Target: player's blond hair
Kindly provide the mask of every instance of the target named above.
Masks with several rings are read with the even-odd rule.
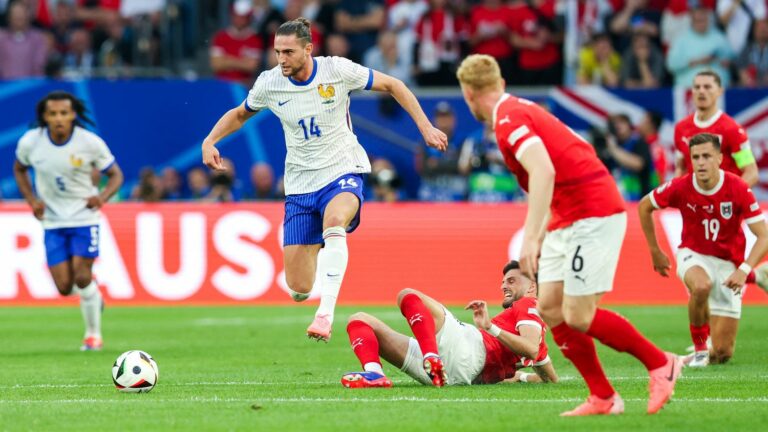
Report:
[[[495,59],[489,55],[479,54],[472,54],[464,59],[458,69],[456,75],[461,84],[469,87],[474,90],[482,90],[491,89],[502,86],[502,79],[499,65]]]

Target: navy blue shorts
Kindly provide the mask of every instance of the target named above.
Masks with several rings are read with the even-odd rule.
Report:
[[[352,193],[358,197],[361,205],[346,231],[353,232],[360,223],[360,216],[363,203],[363,177],[359,174],[347,174],[338,178],[319,190],[311,193],[291,195],[286,196],[285,207],[284,232],[283,246],[300,245],[323,244],[323,218],[326,206],[336,195],[346,192]]]
[[[68,260],[74,256],[89,258],[96,258],[99,254],[99,225],[92,225],[89,226],[48,229],[44,229],[44,241],[48,265],[52,266]]]

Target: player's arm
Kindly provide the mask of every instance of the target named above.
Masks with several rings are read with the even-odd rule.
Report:
[[[504,381],[512,384],[513,383],[521,382],[528,383],[557,383],[559,379],[556,373],[553,365],[551,361],[546,362],[548,363],[536,366],[531,366],[534,372],[532,373],[525,372],[521,370],[515,371],[515,377]]]
[[[533,279],[538,270],[538,257],[541,244],[541,234],[546,227],[545,222],[547,220],[554,190],[555,176],[555,169],[542,141],[539,139],[532,142],[519,157],[519,161],[527,172],[529,177],[528,186],[528,209],[525,222],[523,245],[520,256],[521,267],[526,276]]]
[[[670,260],[662,250],[659,245],[655,230],[655,223],[653,217],[653,212],[659,207],[654,204],[653,191],[642,198],[638,206],[639,217],[643,233],[651,254],[654,271],[665,277],[668,277],[671,266]]]
[[[42,220],[45,207],[44,203],[36,197],[28,171],[28,167],[23,164],[17,159],[14,163],[13,171],[17,186],[22,196],[32,209],[34,215],[37,219]]]
[[[123,184],[124,180],[124,176],[122,170],[116,162],[109,166],[103,173],[108,179],[104,188],[97,197],[93,197],[89,198],[87,206],[89,208],[99,208],[111,198],[120,188]]]
[[[748,275],[753,267],[757,266],[759,262],[763,259],[768,252],[768,225],[766,225],[765,219],[760,215],[757,221],[750,223],[748,221],[747,225],[751,232],[756,236],[756,240],[747,258],[726,280],[723,284],[727,287],[733,290],[736,294],[740,294],[746,281]]]
[[[444,133],[433,126],[422,109],[416,97],[401,80],[377,71],[373,71],[373,82],[370,90],[389,93],[408,113],[415,122],[427,145],[437,149],[443,151],[447,148],[447,137]]]
[[[531,325],[519,325],[520,336],[516,335],[501,329],[492,323],[487,308],[487,302],[480,300],[474,300],[464,308],[473,310],[473,319],[477,327],[487,332],[495,337],[504,345],[517,355],[531,359],[537,359],[539,352],[539,347],[541,336],[541,328]]]
[[[219,152],[214,146],[224,138],[242,128],[246,121],[252,117],[256,112],[248,111],[245,107],[245,103],[230,110],[220,118],[203,142],[202,149],[203,163],[210,168],[220,170],[224,170]]]
[[[759,171],[756,163],[754,162],[740,168],[742,172],[741,178],[750,186],[753,186],[758,183],[759,177]]]

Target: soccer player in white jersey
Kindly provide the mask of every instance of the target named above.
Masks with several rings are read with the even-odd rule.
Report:
[[[327,342],[330,338],[334,308],[348,261],[346,235],[359,225],[363,182],[361,174],[370,172],[371,167],[366,153],[353,132],[349,112],[349,93],[355,90],[371,90],[390,93],[415,121],[427,145],[442,150],[447,147],[447,137],[430,123],[412,92],[399,80],[339,57],[311,57],[312,49],[310,23],[305,19],[299,18],[282,24],[276,33],[274,45],[278,66],[261,73],[243,104],[229,111],[217,122],[202,144],[203,162],[212,169],[222,169],[221,158],[215,146],[221,139],[240,129],[247,120],[260,110],[269,109],[281,119],[287,148],[285,170],[286,212],[284,222],[284,256],[286,280],[295,301],[307,299],[317,278],[321,301],[314,320],[307,330],[308,337]]]
[[[36,109],[38,127],[26,132],[18,142],[13,172],[20,192],[32,209],[35,217],[42,221],[48,266],[58,291],[64,296],[78,293],[86,329],[82,350],[98,350],[102,348],[101,317],[103,302],[99,288],[92,276],[92,266],[99,252],[99,210],[118,190],[123,182],[123,174],[106,144],[102,139],[82,126],[83,122],[92,123],[86,114],[86,106],[71,94],[61,91],[54,91],[38,102]],[[101,193],[94,184],[94,169],[108,177],[108,181]],[[31,167],[34,172],[35,182],[34,191],[28,172]]]

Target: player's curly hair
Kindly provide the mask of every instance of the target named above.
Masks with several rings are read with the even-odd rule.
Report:
[[[500,68],[496,60],[492,56],[481,54],[473,54],[464,59],[458,69],[456,75],[460,83],[469,87],[475,90],[485,90],[501,86],[502,80]]]
[[[95,123],[91,120],[87,114],[87,109],[83,101],[71,94],[65,91],[54,91],[49,93],[36,104],[36,126],[41,127],[47,127],[44,116],[48,101],[52,101],[69,100],[73,109],[77,115],[74,124],[83,128],[85,122],[95,126]]]
[[[276,36],[285,35],[283,36],[291,35],[295,35],[297,39],[301,41],[303,47],[312,41],[311,30],[311,24],[309,20],[303,17],[300,17],[293,20],[283,23],[276,32]]]

